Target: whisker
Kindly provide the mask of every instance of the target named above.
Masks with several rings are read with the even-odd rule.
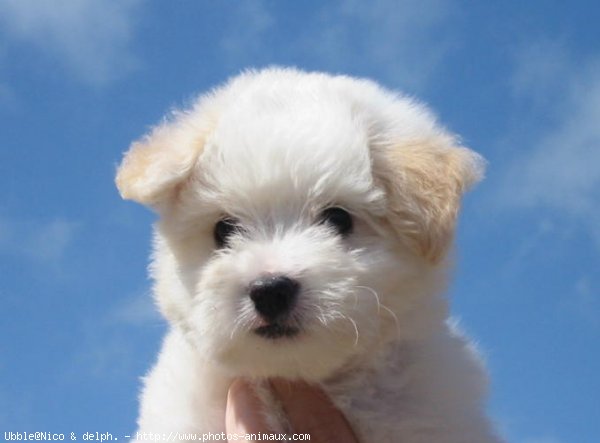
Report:
[[[338,313],[340,316],[342,318],[351,322],[354,328],[355,332],[355,339],[354,346],[355,348],[358,344],[359,338],[359,332],[358,327],[355,321],[349,316],[344,315],[338,312]]]
[[[386,306],[385,305],[381,305],[382,308],[387,311],[394,320],[395,325],[398,338],[401,334],[401,331],[399,321],[396,314],[390,309]]]
[[[378,314],[380,313],[380,309],[383,309],[393,318],[396,329],[397,335],[399,336],[401,331],[400,327],[400,323],[396,314],[388,307],[381,302],[379,297],[376,291],[372,288],[365,286],[355,286],[355,288],[360,289],[366,289],[367,293],[372,294],[375,298],[377,302],[378,310]]]
[[[353,324],[355,331],[356,336],[354,345],[355,347],[358,345],[359,337],[359,331],[356,323],[351,317],[347,317],[348,320]]]
[[[327,326],[327,322],[326,318],[327,318],[321,306],[317,305],[313,305],[319,310],[319,315],[317,315],[317,318],[319,321],[323,326]]]
[[[241,320],[238,316],[234,322],[234,326],[230,334],[230,340],[233,340],[233,338],[239,327],[241,323]]]
[[[247,306],[243,306],[238,312],[238,314],[234,321],[234,326],[230,334],[230,340],[232,340],[235,334],[243,327],[250,326],[252,322],[254,317],[251,310]]]
[[[380,298],[375,290],[369,287],[365,286],[355,286],[355,288],[360,289],[364,289],[366,290],[374,296],[377,302],[378,309],[378,313],[379,313],[381,306]]]

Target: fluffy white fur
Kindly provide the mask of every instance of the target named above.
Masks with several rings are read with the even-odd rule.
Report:
[[[443,296],[454,227],[462,193],[482,176],[483,160],[441,127],[423,105],[362,79],[285,69],[246,72],[199,99],[189,111],[177,112],[129,150],[118,172],[117,183],[123,197],[151,206],[159,213],[152,266],[157,304],[171,325],[156,365],[146,378],[141,401],[140,432],[223,432],[226,391],[233,377],[247,377],[258,384],[267,377],[301,378],[319,384],[346,416],[362,442],[490,443],[499,441],[484,414],[485,375],[473,346],[447,321],[448,306]],[[301,292],[292,319],[302,330],[298,336],[267,339],[252,332],[261,323],[247,294],[250,281],[269,273],[285,274],[301,282]],[[352,213],[355,230],[345,239],[317,220],[322,209],[339,206]],[[243,228],[224,249],[216,249],[213,237],[214,224],[224,216],[235,217]],[[265,395],[265,413],[278,422],[277,408]]]

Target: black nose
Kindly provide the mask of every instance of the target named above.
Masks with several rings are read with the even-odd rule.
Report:
[[[254,303],[256,311],[266,320],[270,322],[275,322],[290,311],[296,299],[300,286],[298,282],[280,274],[279,276],[268,276],[262,277],[252,282],[249,288],[249,294],[251,299]]]

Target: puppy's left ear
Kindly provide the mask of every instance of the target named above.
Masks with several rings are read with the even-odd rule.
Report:
[[[387,150],[384,168],[383,181],[388,193],[388,212],[390,221],[395,230],[428,261],[435,263],[443,258],[452,242],[462,194],[483,177],[486,162],[481,156],[462,146],[450,135],[440,135],[427,140],[401,143]]]
[[[130,199],[142,204],[156,208],[174,196],[179,186],[189,177],[204,146],[208,133],[208,128],[204,119],[194,119],[192,114],[182,114],[172,121],[155,127],[150,134],[135,142],[131,146],[118,169],[116,180],[117,187],[123,199]]]

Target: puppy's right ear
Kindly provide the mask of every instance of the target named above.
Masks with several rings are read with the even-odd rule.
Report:
[[[174,196],[180,184],[184,182],[190,175],[203,148],[208,134],[208,125],[204,119],[196,119],[193,114],[180,114],[172,122],[164,123],[154,128],[150,134],[135,142],[131,146],[118,169],[116,180],[116,185],[123,199],[129,199],[148,206],[156,207]]]

